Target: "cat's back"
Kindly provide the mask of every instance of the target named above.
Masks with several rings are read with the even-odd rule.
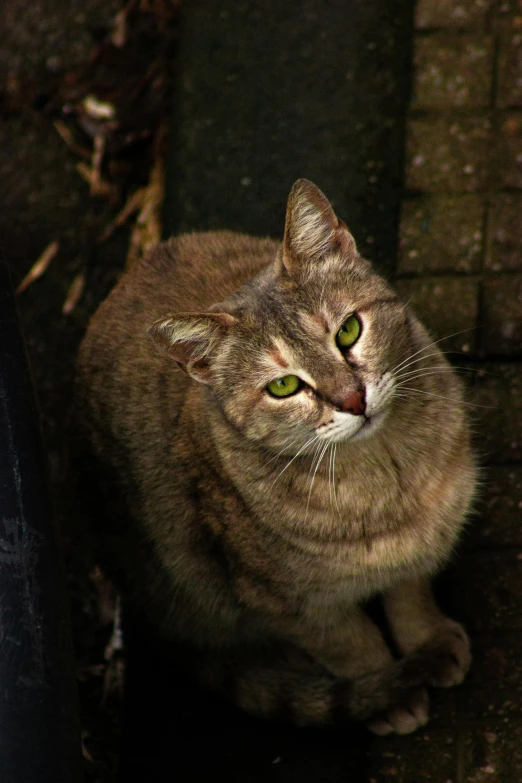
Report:
[[[261,239],[233,232],[217,231],[181,235],[159,244],[148,256],[125,271],[117,284],[92,317],[80,350],[79,358],[80,372],[86,365],[105,367],[113,372],[120,366],[122,357],[127,356],[135,361],[142,357],[160,356],[147,334],[147,328],[166,313],[206,311],[213,303],[224,299],[275,259],[280,243],[270,239]]]
[[[152,405],[162,379],[169,377],[170,394],[180,399],[191,381],[170,359],[156,349],[146,330],[165,313],[206,311],[213,303],[224,299],[274,260],[281,244],[271,239],[260,239],[233,232],[221,231],[184,234],[161,243],[145,258],[124,272],[117,284],[92,317],[79,350],[77,366],[77,404],[93,422],[100,419],[100,406],[120,418],[148,401]]]
[[[280,243],[270,239],[260,239],[233,232],[221,231],[201,233],[184,234],[161,243],[144,259],[125,271],[118,283],[91,320],[90,332],[96,322],[109,320],[114,326],[124,318],[127,322],[120,325],[126,329],[129,325],[128,318],[137,324],[143,316],[149,325],[166,312],[204,311],[217,301],[221,301],[275,259]]]

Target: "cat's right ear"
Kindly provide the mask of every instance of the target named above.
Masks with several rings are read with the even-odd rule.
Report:
[[[237,321],[235,317],[226,313],[183,313],[172,315],[167,315],[157,320],[148,330],[149,335],[174,361],[192,377],[201,382],[208,384],[212,383],[212,364],[219,346],[230,329]]]
[[[304,267],[317,267],[318,262],[340,260],[345,262],[347,257],[357,255],[355,242],[345,223],[337,217],[326,196],[310,180],[300,179],[293,186],[288,199],[283,246],[283,264],[290,276]]]

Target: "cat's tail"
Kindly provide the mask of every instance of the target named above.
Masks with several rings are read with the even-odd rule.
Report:
[[[436,644],[430,645],[405,658],[393,662],[389,666],[354,679],[345,679],[336,677],[320,666],[293,653],[258,650],[225,656],[217,654],[211,659],[207,656],[197,664],[199,677],[207,685],[248,712],[261,717],[288,721],[300,725],[328,725],[341,723],[349,720],[364,721],[377,720],[396,708],[408,709],[421,687],[439,679],[441,673],[448,663],[448,646],[442,638]]]

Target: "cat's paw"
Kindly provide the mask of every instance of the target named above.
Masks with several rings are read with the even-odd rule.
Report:
[[[446,688],[458,685],[463,681],[469,669],[472,658],[470,650],[470,640],[464,628],[457,622],[448,620],[437,634],[433,636],[427,646],[436,652],[435,657],[435,665],[427,684],[432,686]]]
[[[403,704],[397,705],[384,713],[378,715],[371,719],[367,724],[368,729],[379,736],[384,736],[392,733],[401,734],[408,734],[425,725],[429,719],[429,701],[428,694],[425,688],[418,688],[411,692],[405,700]]]

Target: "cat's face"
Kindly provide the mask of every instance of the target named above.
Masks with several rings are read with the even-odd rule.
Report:
[[[250,439],[261,441],[268,446],[293,452],[299,449],[310,450],[320,441],[331,442],[367,437],[375,433],[384,421],[393,400],[395,386],[393,368],[409,355],[409,329],[404,308],[383,281],[374,275],[363,260],[353,269],[335,266],[292,290],[276,276],[262,292],[250,291],[256,298],[245,311],[237,313],[238,322],[225,341],[215,363],[213,388],[228,419]]]
[[[209,383],[228,420],[244,437],[288,454],[311,451],[321,444],[371,437],[379,431],[396,400],[394,369],[413,352],[407,313],[391,289],[357,253],[353,239],[320,192],[311,183],[297,184],[290,196],[282,255],[272,266],[215,309],[215,315],[186,316],[181,330],[178,319],[162,320],[153,327],[195,378]]]

